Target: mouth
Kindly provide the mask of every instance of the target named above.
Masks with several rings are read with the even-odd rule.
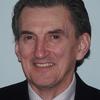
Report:
[[[43,68],[48,68],[54,66],[54,63],[34,63],[35,68],[36,67]]]

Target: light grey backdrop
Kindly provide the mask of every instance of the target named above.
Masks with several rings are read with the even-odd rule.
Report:
[[[24,75],[21,68],[21,65],[19,64],[15,55],[14,48],[14,38],[12,33],[11,24],[12,11],[13,7],[17,0],[1,0],[0,3],[0,87],[3,87],[14,83],[19,82],[25,79]],[[100,0],[84,0],[86,6],[89,14],[91,23],[92,25],[92,38],[91,51],[91,55],[89,59],[87,60],[85,60],[85,62],[78,70],[78,72],[82,79],[90,85],[100,89],[100,53],[99,55],[100,49],[100,12],[99,8],[100,4]]]

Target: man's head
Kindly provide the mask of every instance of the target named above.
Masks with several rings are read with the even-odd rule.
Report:
[[[52,87],[60,85],[58,86],[65,88],[66,84],[70,84],[76,65],[76,61],[81,61],[87,54],[90,44],[90,40],[91,32],[90,25],[87,13],[81,0],[20,0],[15,7],[12,25],[15,37],[16,42],[16,46],[15,50],[18,57],[22,64],[24,72],[30,83],[34,84],[33,87],[34,89],[34,86],[39,87]],[[62,88],[59,90],[63,90]]]
[[[89,20],[88,14],[84,5],[83,1],[81,0],[19,0],[19,1],[16,5],[14,11],[14,15],[12,21],[12,27],[15,38],[15,40],[18,40],[20,36],[19,27],[19,17],[24,7],[33,7],[31,8],[38,7],[42,7],[46,8],[56,6],[62,5],[63,6],[70,11],[70,12],[72,19],[72,23],[73,23],[76,30],[76,35],[77,37],[85,33],[86,32],[88,33],[91,38],[91,26]],[[88,57],[90,53],[90,48],[82,60],[78,61],[77,60],[76,67],[82,64],[84,60],[84,58],[87,58]]]

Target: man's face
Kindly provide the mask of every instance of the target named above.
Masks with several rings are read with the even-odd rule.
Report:
[[[41,7],[41,8],[36,7],[34,8],[25,7],[23,10],[19,19],[20,34],[20,38],[17,42],[16,40],[16,53],[18,57],[21,61],[22,66],[25,74],[28,80],[32,85],[34,88],[34,86],[43,87],[52,87],[58,85],[63,85],[68,83],[72,80],[73,72],[74,74],[75,64],[79,54],[79,49],[80,41],[79,39],[75,37],[75,32],[74,25],[72,24],[69,11],[67,11],[64,7],[60,6],[55,6],[57,7],[45,8]]]

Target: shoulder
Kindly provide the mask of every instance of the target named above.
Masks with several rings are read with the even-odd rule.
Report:
[[[0,89],[0,93],[6,92],[4,93],[9,92],[15,92],[16,91],[17,93],[17,89],[19,92],[19,90],[23,90],[23,88],[27,86],[27,82],[25,81],[18,83],[8,86],[1,88]]]
[[[23,95],[28,94],[27,90],[28,92],[27,87],[27,81],[24,81],[22,82],[5,87],[1,88],[0,89],[0,100],[2,98],[4,100],[10,100],[11,99],[12,100],[12,98],[15,99],[21,97]]]
[[[77,98],[82,98],[81,100],[86,100],[87,98],[88,100],[100,100],[100,90],[90,86],[85,83],[81,80],[80,77],[76,74],[76,96]],[[76,100],[79,100],[79,99],[76,99]],[[83,99],[83,98],[85,98]]]

